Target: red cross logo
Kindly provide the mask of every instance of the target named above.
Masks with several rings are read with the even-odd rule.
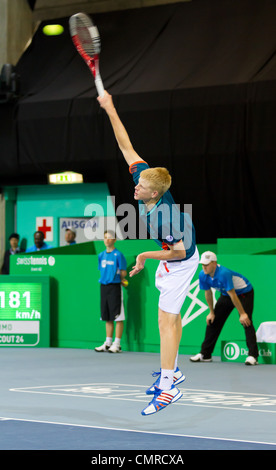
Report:
[[[46,218],[43,218],[42,221],[42,225],[37,227],[37,230],[42,232],[44,233],[44,237],[46,240],[47,232],[51,232],[52,231],[52,227],[47,225],[47,221]]]

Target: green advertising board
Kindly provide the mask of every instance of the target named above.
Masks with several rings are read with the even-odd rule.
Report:
[[[93,248],[79,253],[76,251],[84,248],[77,245],[72,253],[69,246],[37,253],[24,253],[11,257],[11,273],[35,282],[43,276],[49,276],[51,280],[51,296],[50,300],[51,318],[51,346],[58,347],[95,348],[105,340],[105,324],[100,319],[100,294],[98,260],[98,253],[106,248],[102,242],[95,242]],[[158,306],[159,292],[155,286],[155,272],[159,261],[147,260],[144,271],[129,279],[128,288],[123,288],[126,317],[121,345],[123,350],[134,351],[159,352],[160,342],[158,327]],[[219,263],[244,275],[252,282],[255,291],[253,320],[256,331],[262,322],[275,320],[274,274],[276,267],[276,257],[269,255],[228,255],[220,254]],[[204,293],[199,286],[199,273],[201,269],[200,264],[192,282],[181,312],[183,330],[179,353],[184,354],[195,354],[199,352],[206,331],[206,316],[209,310]],[[139,253],[159,248],[152,240],[116,241],[116,246],[126,257],[128,274],[135,263],[136,257]],[[214,351],[213,356],[221,356],[221,341],[235,339],[243,342],[245,338],[244,328],[240,325],[238,312],[234,309],[224,326]],[[198,246],[201,253],[210,246]],[[218,299],[217,291],[213,296]],[[26,301],[27,294],[22,299]]]
[[[231,340],[232,341],[221,341],[221,360],[224,362],[245,362],[248,355],[248,349],[245,341],[239,340],[235,341]],[[267,364],[276,364],[276,343],[271,343],[261,342],[257,343],[259,352],[258,363]]]
[[[50,294],[49,283],[49,277],[42,276],[37,279],[32,276],[8,276],[2,275],[0,281],[0,347],[48,347],[50,343],[49,301]]]

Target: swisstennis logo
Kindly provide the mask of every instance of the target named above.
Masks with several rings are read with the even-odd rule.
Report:
[[[187,297],[191,299],[191,302],[182,319],[182,327],[186,326],[189,323],[195,319],[204,312],[209,309],[205,302],[201,301],[198,297],[200,290],[199,284],[199,280],[197,280],[191,284],[190,289],[187,295]],[[215,290],[211,288],[213,295],[213,304],[215,307],[216,301],[215,294]],[[184,309],[185,307],[185,302],[184,304]]]

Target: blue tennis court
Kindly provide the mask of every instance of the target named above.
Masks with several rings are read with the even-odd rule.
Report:
[[[150,399],[144,393],[152,380],[151,372],[159,368],[159,354],[126,352],[113,355],[106,353],[98,354],[91,350],[68,349],[1,349],[1,411],[0,416],[1,450],[42,450],[143,451],[228,450],[276,450],[276,436],[275,425],[276,403],[275,385],[276,377],[274,365],[261,365],[254,367],[247,367],[239,363],[222,363],[217,356],[212,363],[191,363],[188,356],[180,356],[180,366],[187,379],[181,386],[183,398],[163,411],[151,416],[142,416],[141,411]]]
[[[252,442],[214,438],[156,433],[144,431],[139,431],[123,430],[112,428],[98,428],[91,426],[87,426],[64,424],[46,422],[25,421],[5,419],[0,421],[0,428],[3,439],[1,439],[1,449],[14,450],[103,450],[155,450],[165,451],[172,450],[257,450],[275,450],[275,444]]]

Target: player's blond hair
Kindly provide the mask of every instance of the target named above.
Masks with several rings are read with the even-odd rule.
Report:
[[[157,191],[160,197],[170,188],[171,184],[171,176],[166,168],[160,167],[157,167],[153,168],[149,168],[145,170],[143,170],[140,174],[141,177],[148,182],[150,186],[153,191]]]

